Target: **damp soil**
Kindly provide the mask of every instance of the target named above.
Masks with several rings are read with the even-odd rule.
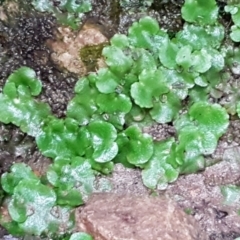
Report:
[[[28,66],[35,70],[43,85],[43,91],[39,98],[50,105],[54,114],[60,118],[65,116],[66,107],[73,94],[73,88],[78,78],[85,75],[89,71],[94,71],[103,66],[104,62],[99,54],[99,49],[106,45],[111,37],[116,33],[126,33],[129,26],[143,16],[148,15],[156,18],[162,27],[172,35],[182,28],[183,23],[180,12],[182,1],[155,1],[152,7],[146,12],[130,11],[132,12],[122,11],[118,0],[93,0],[93,10],[84,16],[79,31],[75,32],[58,24],[53,16],[39,13],[29,8],[28,1],[8,1],[0,6],[0,89],[2,89],[7,78],[13,71],[22,66]],[[201,229],[207,235],[209,240],[232,240],[240,236],[240,218],[237,213],[240,205],[228,206],[223,205],[223,199],[219,186],[226,184],[240,184],[240,120],[232,117],[228,131],[220,140],[216,152],[207,158],[207,168],[201,172],[180,177],[175,183],[170,184],[167,190],[158,194],[166,195],[172,199],[183,209],[193,216],[199,223]],[[40,154],[33,139],[22,132],[13,125],[0,124],[0,174],[8,171],[11,165],[16,162],[24,162],[32,167],[34,171],[41,175],[45,172],[51,161]],[[126,169],[117,163],[114,173],[107,178],[112,182],[113,192],[125,194],[149,195],[150,191],[142,185],[140,172],[135,169]],[[156,142],[175,135],[174,127],[167,124],[156,124],[144,130],[152,135]],[[231,85],[240,81],[240,75],[229,70],[230,77],[227,84]],[[0,228],[0,239],[12,239],[5,230]],[[225,26],[229,25],[230,17],[222,12],[222,22]],[[229,97],[227,93],[216,101],[223,103]],[[218,1],[221,11],[227,1]],[[81,59],[81,55],[89,58]]]

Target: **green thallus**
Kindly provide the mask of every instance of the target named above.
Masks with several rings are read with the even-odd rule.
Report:
[[[66,118],[62,119],[55,118],[47,104],[33,98],[41,93],[42,85],[31,68],[22,67],[9,76],[0,96],[0,106],[3,112],[0,117],[0,121],[6,124],[13,123],[26,133],[34,137],[41,153],[53,160],[45,176],[39,178],[24,164],[13,164],[10,173],[3,174],[1,180],[3,189],[9,197],[7,205],[12,222],[0,221],[13,235],[26,233],[38,235],[45,234],[50,236],[55,233],[62,220],[66,221],[69,232],[73,224],[71,213],[73,208],[84,203],[85,196],[90,195],[94,190],[94,175],[97,171],[107,175],[113,171],[114,164],[119,162],[128,167],[137,167],[142,169],[143,184],[152,189],[165,189],[168,183],[176,180],[180,174],[195,172],[206,167],[204,156],[214,153],[218,140],[225,132],[229,123],[229,115],[224,107],[207,102],[211,92],[221,81],[222,72],[225,68],[228,55],[222,48],[222,42],[224,38],[224,28],[218,21],[218,8],[214,0],[209,1],[207,5],[203,0],[194,1],[186,0],[182,8],[182,16],[186,22],[181,30],[172,38],[160,28],[156,20],[150,17],[144,17],[130,27],[127,35],[117,34],[112,38],[109,45],[102,50],[107,67],[80,79],[75,86],[75,95],[67,107]],[[172,123],[176,129],[176,136],[160,142],[154,142],[150,135],[142,133],[141,126],[150,125],[154,123]],[[41,227],[36,228],[37,214],[42,214]],[[48,200],[45,205],[36,205],[40,198]],[[78,238],[74,236],[69,239],[91,239],[90,237]],[[192,8],[203,14],[192,14]],[[64,220],[57,217],[60,213]],[[185,113],[179,113],[183,107]],[[189,104],[182,103],[188,99]]]

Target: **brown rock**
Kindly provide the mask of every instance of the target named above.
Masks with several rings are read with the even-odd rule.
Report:
[[[100,29],[92,24],[93,25],[87,26],[83,26],[83,28],[77,33],[73,31],[67,27],[59,27],[57,31],[56,36],[57,40],[48,40],[47,43],[49,47],[52,51],[51,57],[55,64],[57,64],[60,68],[64,68],[73,73],[78,74],[82,76],[86,74],[87,72],[83,59],[80,58],[80,49],[81,49],[87,46],[97,46],[104,43],[108,43],[108,40],[100,30]],[[102,66],[103,64],[99,66]],[[99,60],[101,59],[96,59]]]
[[[82,211],[77,214],[77,230],[87,232],[93,236],[95,240],[177,240],[200,240],[198,227],[193,219],[179,208],[176,204],[169,199],[157,197],[137,196],[126,196],[107,193],[101,193],[99,194],[94,194]]]

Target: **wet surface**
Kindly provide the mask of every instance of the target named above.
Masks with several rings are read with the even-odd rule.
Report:
[[[78,32],[72,32],[67,28],[59,28],[54,18],[49,15],[26,10],[15,3],[10,5],[6,12],[6,8],[0,8],[0,89],[4,84],[7,78],[12,72],[21,66],[27,66],[33,68],[43,83],[43,91],[39,98],[50,105],[54,114],[59,117],[64,117],[67,103],[73,97],[73,88],[79,77],[99,67],[104,63],[96,61],[91,68],[86,69],[87,63],[86,59],[79,60],[74,71],[66,65],[60,64],[59,56],[67,52],[71,55],[71,49],[67,49],[65,45],[71,42],[76,59],[81,48],[87,46],[93,46],[107,42],[117,32],[126,33],[130,25],[146,14],[156,18],[159,22],[161,27],[165,28],[172,35],[183,26],[180,11],[182,1],[170,1],[164,4],[160,1],[155,1],[152,7],[147,12],[127,11],[121,9],[117,0],[93,0],[93,11],[85,15],[82,26]],[[166,194],[176,201],[184,209],[188,209],[200,225],[203,231],[208,234],[210,240],[231,240],[240,236],[240,219],[236,212],[240,206],[222,206],[223,199],[218,185],[230,184],[240,184],[240,152],[239,148],[240,142],[240,121],[233,118],[227,132],[220,140],[217,149],[213,155],[208,158],[207,162],[209,166],[204,172],[181,177],[166,190]],[[14,162],[24,162],[30,165],[38,175],[43,174],[51,161],[40,154],[33,139],[23,133],[13,125],[0,124],[0,173],[6,172]],[[127,169],[117,165],[113,174],[109,178],[112,183],[114,193],[133,193],[141,195],[148,195],[149,191],[142,185],[141,176],[139,170]],[[228,104],[229,93],[236,90],[236,94],[232,96],[234,101],[239,98],[238,89],[239,76],[238,69],[234,70],[226,83],[230,91],[225,91],[222,97],[218,100],[224,105]],[[175,135],[174,128],[170,125],[153,125],[145,130],[151,134],[155,140],[161,140]],[[223,14],[222,22],[229,25],[229,16]],[[227,1],[218,1],[219,5],[223,8]],[[0,229],[0,237],[7,233]],[[59,41],[65,37],[67,42]],[[94,55],[90,61],[96,60]],[[67,62],[63,57],[62,62]]]

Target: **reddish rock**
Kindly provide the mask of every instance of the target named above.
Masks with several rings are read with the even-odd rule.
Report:
[[[101,193],[99,194],[94,194],[82,211],[77,213],[77,230],[87,232],[93,236],[95,240],[177,240],[200,240],[199,233],[199,229],[194,219],[178,207],[177,207],[175,203],[168,199],[159,197],[137,196],[126,196],[107,193]]]

